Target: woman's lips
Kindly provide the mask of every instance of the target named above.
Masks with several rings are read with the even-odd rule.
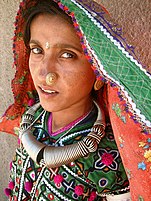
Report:
[[[48,89],[41,87],[39,87],[41,93],[47,95],[57,95],[58,93],[58,92],[52,89]]]
[[[42,88],[41,87],[42,91],[43,91],[47,93],[51,93],[52,95],[52,93],[56,93],[56,91],[50,90],[46,90]]]

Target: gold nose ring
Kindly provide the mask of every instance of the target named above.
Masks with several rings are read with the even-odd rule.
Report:
[[[55,73],[48,73],[46,76],[46,81],[47,85],[52,85],[56,82],[57,78],[57,74]]]

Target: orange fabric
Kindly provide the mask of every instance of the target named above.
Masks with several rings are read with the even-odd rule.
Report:
[[[0,125],[0,129],[2,132],[6,132],[6,127],[7,129],[7,133],[10,134],[15,135],[13,136],[18,136],[15,132],[15,127],[17,129],[19,126],[21,117],[19,115],[19,117],[13,120],[8,120],[6,116],[5,118],[4,116],[3,121]]]
[[[133,119],[131,119],[129,113],[127,113],[124,109],[121,104],[122,103],[117,96],[117,89],[112,87],[108,86],[108,94],[109,108],[109,112],[111,123],[113,128],[114,134],[123,162],[126,171],[130,182],[130,189],[132,197],[132,200],[134,201],[138,200],[139,196],[141,201],[141,195],[145,201],[149,201],[150,200],[151,192],[151,165],[144,156],[145,150],[144,148],[147,144],[148,138],[149,140],[151,136],[143,134],[142,131],[141,127],[139,123],[135,123]],[[113,109],[113,105],[117,104],[118,103],[121,109],[121,116],[119,114],[117,115],[115,111]],[[146,166],[146,170],[138,169],[138,165],[143,163],[141,162],[145,162]],[[121,117],[122,116],[125,117],[125,124],[121,119]]]

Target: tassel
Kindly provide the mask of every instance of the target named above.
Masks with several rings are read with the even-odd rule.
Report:
[[[25,182],[24,185],[24,187],[27,192],[31,192],[33,185],[33,183],[29,181],[30,182]]]
[[[58,185],[62,182],[64,178],[63,177],[63,176],[59,174],[55,176],[54,179],[54,183]]]
[[[15,186],[15,183],[12,181],[10,181],[8,186],[9,188],[9,189],[13,190]]]
[[[82,195],[84,191],[84,187],[81,185],[77,185],[75,188],[75,194],[79,196],[81,196]]]
[[[11,194],[11,189],[7,188],[5,188],[4,191],[5,195],[9,197]]]

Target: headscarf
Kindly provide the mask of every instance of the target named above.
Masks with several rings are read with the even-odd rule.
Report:
[[[151,124],[151,97],[150,88],[151,90],[150,74],[143,68],[135,54],[133,47],[126,43],[126,40],[123,38],[121,29],[114,23],[105,9],[97,3],[91,0],[54,0],[64,12],[72,18],[73,24],[78,35],[85,55],[88,60],[91,64],[97,79],[100,79],[105,82],[105,88],[103,96],[98,98],[104,99],[108,110],[117,145],[121,155],[123,163],[129,179],[132,200],[143,200],[147,201],[151,193]],[[14,103],[7,110],[1,119],[0,130],[15,135],[15,131],[19,126],[21,116],[29,105],[30,106],[35,100],[35,95],[36,93],[28,66],[29,52],[23,41],[23,37],[24,21],[23,17],[24,10],[34,5],[36,1],[26,0],[20,3],[20,7],[16,17],[14,41],[13,45],[14,61],[14,65],[16,68],[16,72],[15,77],[12,82],[12,89],[14,96]]]

